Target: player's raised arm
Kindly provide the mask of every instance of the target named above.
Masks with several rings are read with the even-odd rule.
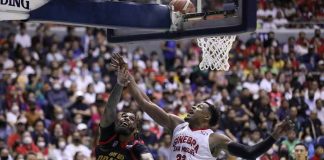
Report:
[[[116,108],[121,96],[124,86],[126,86],[127,82],[125,81],[119,81],[122,79],[127,79],[125,78],[120,78],[120,76],[124,76],[126,74],[120,74],[127,71],[125,69],[121,69],[119,68],[117,73],[119,74],[117,82],[112,91],[107,104],[105,108],[104,113],[102,117],[100,122],[100,126],[104,128],[109,126],[113,123],[114,123],[117,118],[117,110]]]
[[[128,86],[129,91],[133,97],[139,105],[139,107],[151,117],[155,121],[162,126],[171,130],[172,130],[179,124],[184,122],[183,120],[176,116],[172,114],[169,114],[162,109],[150,100],[146,94],[142,92],[140,88],[137,85],[133,77],[128,73],[130,82]],[[112,65],[116,67],[121,66],[123,66],[123,68],[127,68],[124,66],[127,66],[120,55],[113,55]],[[125,77],[127,76],[122,76]]]
[[[270,149],[272,146],[280,136],[284,134],[292,128],[293,128],[293,124],[290,120],[286,119],[278,125],[276,127],[274,130],[273,134],[261,142],[255,145],[251,146],[244,145],[236,142],[231,141],[231,139],[224,135],[219,134],[215,134],[217,133],[211,135],[209,141],[210,145],[211,153],[216,156],[222,150],[226,151],[232,155],[246,159],[254,159],[260,156]]]

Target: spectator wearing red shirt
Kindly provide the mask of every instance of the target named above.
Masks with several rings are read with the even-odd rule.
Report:
[[[37,138],[36,143],[36,144],[39,149],[41,153],[41,156],[45,159],[46,159],[49,153],[48,145],[47,144],[46,145],[45,138],[41,136]]]
[[[40,152],[39,148],[35,145],[32,138],[30,133],[27,131],[28,132],[24,132],[24,133],[21,140],[22,144],[19,145],[15,151],[19,154],[21,154],[25,155],[29,152],[33,152],[36,153]]]
[[[309,160],[320,160],[324,158],[324,147],[320,145],[316,145],[315,148],[315,155]]]
[[[71,131],[71,126],[69,122],[65,119],[65,114],[64,116],[63,109],[60,107],[56,107],[54,110],[54,117],[56,118],[52,123],[49,128],[50,133],[53,133],[54,129],[54,126],[55,128],[56,124],[58,124],[62,127],[63,131],[64,137],[68,137],[72,132]]]
[[[306,36],[305,32],[300,32],[299,35],[298,39],[296,40],[296,44],[298,44],[304,47],[307,47],[309,45],[309,41],[306,37]]]
[[[21,138],[23,134],[26,129],[26,127],[27,119],[24,117],[19,117],[16,123],[16,130],[17,128],[16,132],[10,135],[9,136],[7,140],[7,144],[9,149],[15,150],[15,149],[20,142],[21,142]]]
[[[281,92],[280,92],[278,88],[278,84],[274,83],[272,83],[272,90],[269,94],[270,98],[270,105],[272,108],[272,109],[276,110],[280,107],[281,103],[283,97]]]

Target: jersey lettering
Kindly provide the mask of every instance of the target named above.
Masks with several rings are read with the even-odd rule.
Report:
[[[125,159],[124,155],[121,154],[116,152],[110,152],[107,157],[107,155],[99,155],[97,159],[98,160],[123,160]]]
[[[173,151],[177,151],[184,152],[188,153],[194,156],[198,151],[199,147],[198,143],[197,145],[197,139],[196,141],[193,137],[187,136],[178,136],[180,137],[176,137],[173,144]],[[182,144],[186,144],[190,145],[190,147],[182,146],[180,145]]]

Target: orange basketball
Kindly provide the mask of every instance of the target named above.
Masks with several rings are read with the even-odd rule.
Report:
[[[172,0],[169,5],[174,7],[172,8],[175,10],[172,10],[176,12],[178,11],[182,13],[194,13],[196,9],[195,8],[195,7],[191,1],[189,0]]]

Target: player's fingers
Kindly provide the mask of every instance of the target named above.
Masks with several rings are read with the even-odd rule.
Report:
[[[111,59],[111,62],[109,62],[117,65],[120,63],[115,59]]]
[[[118,69],[118,66],[115,64],[110,64],[111,66],[111,68],[116,69],[114,70]]]
[[[121,66],[121,72],[124,76],[125,74],[125,70],[127,69],[123,66]]]
[[[129,73],[128,75],[126,71],[125,74],[124,74],[126,79],[129,81]]]
[[[119,63],[119,61],[117,57],[112,57],[111,61],[114,62]]]
[[[115,62],[116,61],[111,61],[110,64],[115,66],[119,66],[119,63]]]
[[[117,59],[118,58],[116,54],[117,53],[113,53],[112,55],[112,59]]]
[[[117,67],[120,66],[116,63],[110,63],[110,65],[114,67]]]
[[[121,58],[123,57],[118,53],[117,52],[116,57]]]
[[[123,63],[121,64],[125,63],[121,55],[119,54],[117,54],[117,57],[120,63]]]
[[[126,71],[127,69],[124,67],[123,66],[123,71],[122,72],[124,77],[126,77],[127,76]]]

